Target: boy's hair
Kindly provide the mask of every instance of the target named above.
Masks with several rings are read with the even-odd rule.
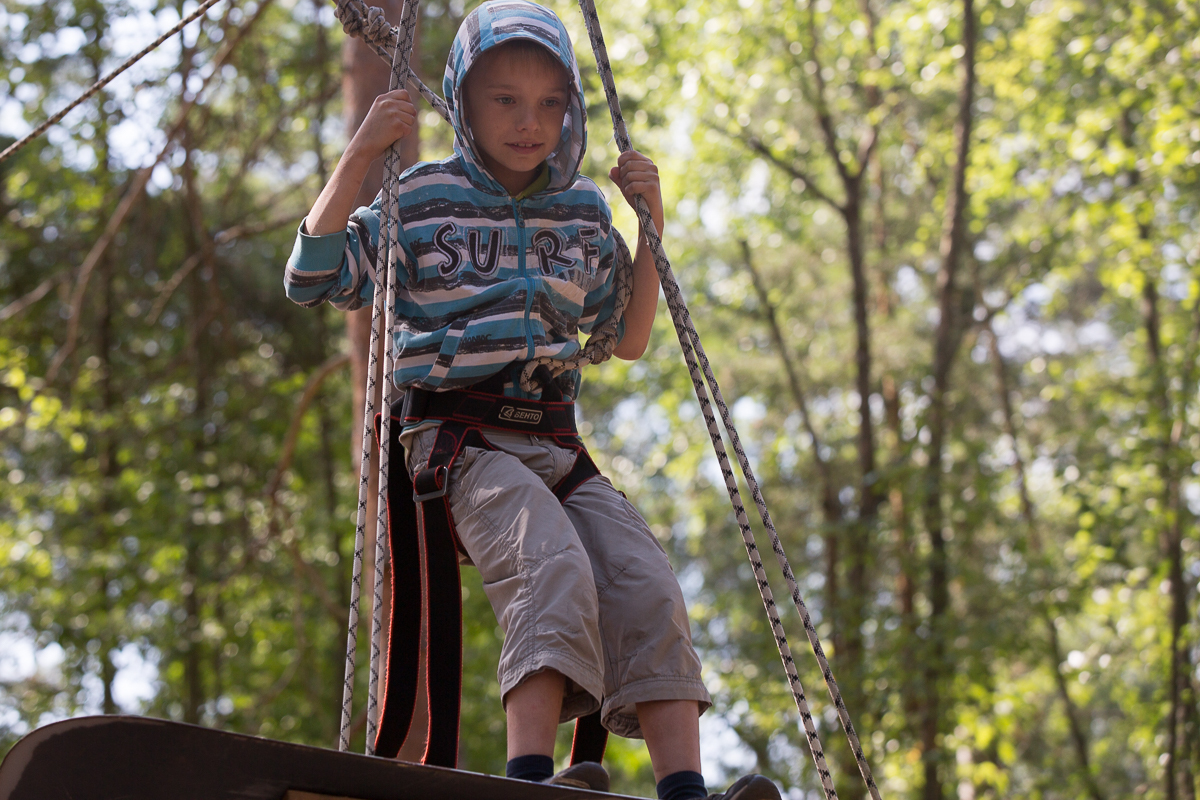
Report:
[[[529,39],[515,39],[497,45],[489,49],[483,54],[484,58],[506,55],[513,58],[526,65],[549,71],[566,72],[566,68],[555,54],[548,47]]]

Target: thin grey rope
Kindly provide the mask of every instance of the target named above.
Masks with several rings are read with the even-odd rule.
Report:
[[[396,65],[396,51],[399,35],[386,19],[382,8],[370,6],[363,0],[335,0],[335,14],[342,23],[344,32],[360,39],[390,64]],[[406,83],[416,90],[447,123],[451,123],[451,116],[446,102],[425,84],[409,69]],[[410,64],[411,52],[404,58],[404,65]],[[400,84],[393,79],[392,89],[398,88]],[[411,39],[407,47],[411,51],[412,45]]]
[[[398,145],[394,142],[386,152],[383,206],[384,225],[383,252],[375,266],[370,347],[364,416],[354,560],[339,749],[348,750],[352,713],[358,619],[364,555],[367,500],[374,417],[375,374],[382,349],[384,363],[383,412],[385,416],[381,428],[377,504],[375,557],[373,567],[373,602],[367,710],[366,754],[373,756],[378,725],[378,686],[381,663],[383,566],[386,557],[388,473],[390,458],[390,437],[389,432],[393,363],[392,350],[385,341],[394,329],[395,276],[399,252],[396,214],[399,167]],[[391,90],[401,85],[402,76],[411,76],[409,65],[415,33],[417,1],[405,3],[401,24],[397,29],[387,25],[382,30],[394,37],[391,49],[376,47],[376,52],[390,52],[392,59]],[[379,334],[379,321],[384,316],[385,336]],[[380,291],[380,283],[386,283],[386,291]]]
[[[383,423],[381,427],[377,506],[376,558],[374,570],[375,601],[372,630],[368,716],[367,755],[373,755],[375,738],[379,720],[378,691],[381,661],[383,568],[388,527],[387,500],[391,437],[389,431],[393,389],[394,353],[391,345],[395,323],[395,306],[396,284],[401,254],[398,238],[399,179],[402,171],[399,143],[395,141],[386,151],[382,209],[385,231],[382,260],[386,274],[385,336],[380,345],[384,351]],[[390,86],[392,90],[402,86],[408,73],[417,22],[418,0],[406,0],[396,34]]]
[[[111,72],[101,78],[68,105],[45,121],[24,137],[0,152],[0,163],[41,135],[52,126],[63,119],[69,112],[99,92],[114,79],[192,22],[197,19],[220,0],[206,0],[191,14],[139,52],[132,56]]]
[[[765,527],[832,699],[865,783],[873,799],[880,800],[879,792],[806,606],[802,598],[775,528],[698,335],[671,269],[644,198],[637,196],[634,207],[651,249],[677,334],[745,545],[797,707],[826,798],[837,798],[819,738],[747,517],[725,447],[705,389],[705,383],[712,394]],[[620,107],[598,17],[593,0],[579,0],[613,121],[615,139],[622,153],[630,150],[632,145]]]
[[[540,381],[533,377],[534,370],[543,365],[549,369],[551,377],[556,377],[569,370],[579,369],[584,364],[599,364],[611,358],[618,342],[619,323],[631,297],[633,286],[633,260],[624,240],[616,236],[617,248],[614,258],[614,284],[615,302],[612,314],[601,327],[593,331],[586,344],[572,357],[561,359],[545,356],[533,359],[527,362],[520,376],[520,387],[527,392],[536,392],[543,388]]]
[[[341,721],[339,736],[339,750],[346,751],[349,747],[355,674],[355,657],[357,642],[359,615],[359,606],[365,545],[365,533],[369,486],[369,468],[373,434],[374,398],[378,360],[379,322],[384,302],[384,294],[376,291],[373,298],[370,340],[369,359],[367,371],[363,434],[361,451],[357,517],[349,615]],[[374,279],[378,282],[380,269],[386,269],[382,262],[376,265]]]

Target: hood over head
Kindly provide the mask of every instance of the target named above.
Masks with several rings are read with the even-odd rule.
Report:
[[[581,81],[570,37],[561,21],[552,11],[526,0],[491,0],[474,9],[461,24],[448,57],[443,83],[443,94],[450,108],[455,132],[454,150],[462,156],[471,180],[497,193],[506,192],[485,167],[463,116],[463,88],[467,74],[483,53],[506,42],[521,40],[532,41],[548,49],[567,70],[570,77],[570,97],[558,146],[547,159],[550,172],[548,190],[555,191],[570,187],[577,178],[586,147],[586,111],[581,88]]]

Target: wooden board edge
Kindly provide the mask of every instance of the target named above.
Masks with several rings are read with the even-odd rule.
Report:
[[[281,800],[361,800],[356,798],[350,798],[342,796],[335,796],[313,793],[291,789],[289,789]]]

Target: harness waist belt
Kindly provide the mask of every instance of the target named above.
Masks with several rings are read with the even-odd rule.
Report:
[[[469,390],[456,390],[444,392],[431,392],[411,387],[405,393],[401,414],[403,425],[415,424],[425,419],[460,422],[469,426],[548,436],[577,436],[573,401],[545,401],[514,398]]]

